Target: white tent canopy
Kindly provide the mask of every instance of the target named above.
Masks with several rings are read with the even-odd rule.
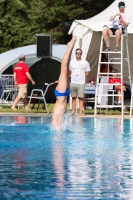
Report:
[[[36,49],[37,49],[36,45],[28,45],[30,46],[26,46],[14,49],[4,53],[0,54],[0,74],[11,65],[14,65],[17,61],[18,63],[18,58],[20,54],[25,54],[26,58],[26,63],[27,63],[29,67],[39,60],[40,59],[36,57]],[[52,59],[56,60],[60,62],[61,62],[62,59],[67,48],[67,45],[53,45],[52,48],[53,48],[52,55]]]
[[[109,20],[109,18],[114,12],[119,13],[118,4],[121,0],[115,0],[110,6],[103,11],[97,15],[89,19],[85,20],[75,20],[72,25],[69,31],[69,34],[72,34],[77,36],[77,40],[74,47],[72,55],[72,58],[74,58],[74,52],[76,48],[80,47],[83,51],[83,58],[89,61],[91,68],[90,78],[92,76],[96,77],[98,62],[100,46],[101,39],[103,26],[106,25],[110,25],[111,23]],[[128,37],[130,62],[131,68],[131,72],[133,75],[133,58],[132,54],[133,44],[133,11],[132,13],[133,7],[132,0],[124,0],[126,6],[125,11],[131,15],[131,22],[129,26],[128,27],[128,31],[129,35]],[[124,74],[124,76],[128,77],[127,68],[128,67],[125,67]],[[124,49],[124,55],[125,57],[125,53],[126,49]]]

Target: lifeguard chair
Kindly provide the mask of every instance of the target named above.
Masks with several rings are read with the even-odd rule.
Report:
[[[96,117],[97,112],[97,108],[109,108],[120,107],[122,112],[122,117],[124,117],[124,100],[122,83],[123,79],[123,62],[126,63],[127,67],[130,85],[131,88],[131,78],[130,63],[129,59],[128,40],[128,36],[127,29],[123,30],[121,30],[121,40],[120,42],[121,50],[117,52],[113,51],[109,51],[107,52],[103,51],[103,46],[104,48],[103,41],[103,37],[102,35],[101,40],[100,49],[98,66],[97,77],[96,87],[95,104],[95,110],[94,114]],[[110,66],[111,64],[117,66],[116,68],[119,69],[117,74],[122,81],[121,82],[121,95],[122,100],[121,105],[108,105],[108,103],[107,101],[104,105],[99,103],[98,101],[99,91],[98,89],[100,85],[101,84],[104,86],[109,87],[109,85],[108,81],[100,83],[100,79],[102,79],[104,75],[105,76],[107,77],[107,81],[109,78],[109,76],[115,74],[111,72],[110,71]],[[101,67],[103,64],[107,66],[107,70],[106,72],[102,72],[100,71]],[[112,96],[113,95],[112,94],[108,94],[108,91],[107,94],[103,93],[104,94],[100,93],[101,98],[104,97]],[[111,47],[111,40],[112,40],[116,37],[115,35],[111,35],[110,37],[109,35],[109,41]],[[106,52],[107,60],[102,60],[101,62],[102,57],[102,54],[105,54]],[[126,48],[126,57],[123,57],[123,52],[125,46]],[[120,96],[120,95],[114,93],[113,96]],[[126,67],[125,64],[124,67]],[[114,85],[116,85],[115,83]]]

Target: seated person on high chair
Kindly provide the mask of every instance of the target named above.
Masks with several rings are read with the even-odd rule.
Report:
[[[111,78],[109,78],[108,83],[111,84],[116,84],[114,85],[115,89],[115,90],[117,93],[118,94],[121,96],[117,96],[115,100],[115,104],[121,105],[121,98],[122,100],[121,91],[121,84],[123,88],[123,92],[126,91],[126,87],[124,85],[123,81],[121,81],[121,78],[117,78],[117,73],[119,72],[115,69],[111,71],[113,72],[111,73],[116,73],[112,75],[114,76]],[[119,85],[116,85],[117,84]]]
[[[127,28],[130,23],[131,18],[129,14],[125,13],[125,3],[121,1],[121,2],[118,3],[119,12],[118,13],[114,13],[109,19],[109,21],[112,21],[112,24],[110,29],[108,26],[103,26],[106,28],[103,31],[103,36],[106,46],[105,52],[106,52],[110,51],[110,47],[109,42],[108,40],[110,35],[116,35],[116,39],[115,44],[116,42],[116,46],[114,50],[114,51],[118,52],[119,50],[119,46],[121,35],[121,27],[123,32],[125,28]]]

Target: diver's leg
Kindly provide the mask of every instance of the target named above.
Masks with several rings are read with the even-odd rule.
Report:
[[[72,49],[76,41],[77,37],[75,36],[74,36],[71,41],[67,44],[68,47],[66,52],[62,60],[61,65],[61,71],[58,84],[56,88],[58,91],[62,93],[65,92],[68,86],[68,64],[71,52]]]

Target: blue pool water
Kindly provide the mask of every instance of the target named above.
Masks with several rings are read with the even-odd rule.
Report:
[[[35,117],[0,117],[0,196],[0,200],[12,199],[17,200],[21,199],[34,200],[44,199],[59,200],[57,199],[69,200],[108,199],[133,199],[133,120],[125,119],[77,118],[68,117],[66,124],[66,129],[63,133],[53,131],[50,125],[51,118]]]

